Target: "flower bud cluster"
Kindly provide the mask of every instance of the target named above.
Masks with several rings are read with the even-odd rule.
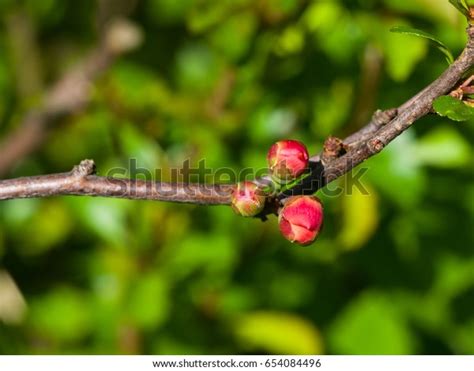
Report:
[[[289,241],[303,245],[307,245],[313,242],[318,235],[323,223],[323,208],[319,199],[313,196],[294,196],[287,199],[279,210],[279,228],[283,236]],[[283,140],[272,145],[268,153],[267,158],[272,177],[278,186],[298,179],[307,171],[309,163],[309,155],[305,145],[299,141],[291,140]],[[250,181],[244,181],[237,184],[232,195],[231,206],[236,213],[245,217],[251,217],[260,214],[264,209],[269,197],[259,185]]]

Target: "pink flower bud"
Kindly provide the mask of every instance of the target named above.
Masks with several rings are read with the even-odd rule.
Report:
[[[265,203],[266,198],[262,190],[258,188],[257,184],[249,181],[245,181],[237,184],[234,191],[232,195],[232,201],[231,205],[234,211],[238,214],[245,217],[255,216],[263,210]]]
[[[272,145],[268,153],[267,158],[270,169],[275,176],[281,180],[292,180],[300,176],[304,172],[308,165],[309,159],[309,155],[305,145],[299,141],[291,140],[282,140],[284,141],[279,141]]]
[[[303,245],[307,245],[313,242],[317,237],[322,226],[323,218],[323,207],[319,199],[313,196],[294,196],[289,198],[279,213],[279,228],[284,237],[290,241]]]

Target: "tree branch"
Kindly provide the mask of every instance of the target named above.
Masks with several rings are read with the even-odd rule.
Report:
[[[334,180],[338,177],[346,173],[365,160],[376,154],[399,135],[406,130],[417,120],[428,114],[432,109],[432,103],[438,97],[451,91],[463,76],[474,64],[474,26],[470,25],[467,30],[468,36],[468,42],[466,47],[461,54],[440,77],[420,92],[399,107],[396,116],[388,123],[379,127],[373,122],[356,133],[350,136],[351,141],[346,143],[352,147],[345,155],[338,158],[325,166],[323,177],[323,183],[326,184]]]
[[[343,175],[365,160],[378,153],[388,144],[408,128],[417,120],[431,112],[433,101],[438,97],[451,91],[474,64],[474,25],[467,29],[469,38],[466,48],[454,63],[434,82],[396,109],[385,111],[377,111],[370,122],[363,128],[341,141],[332,137],[328,138],[325,148],[326,152],[312,157],[310,163],[310,174],[297,186],[269,200],[269,206],[260,216],[274,212],[274,206],[283,199],[291,195],[313,193],[325,185]],[[229,204],[234,184],[197,184],[156,182],[95,176],[95,164],[90,160],[84,160],[70,172],[57,174],[13,179],[0,181],[0,200],[19,198],[44,197],[59,195],[100,196],[133,199],[141,199],[211,205]]]
[[[125,179],[99,176],[95,176],[95,163],[91,160],[83,160],[79,165],[74,167],[71,172],[39,176],[25,177],[0,181],[0,200],[5,200],[19,198],[25,198],[46,197],[60,195],[95,196],[131,199],[140,199],[209,205],[228,204],[233,185],[215,185],[161,182],[154,182],[135,179]]]

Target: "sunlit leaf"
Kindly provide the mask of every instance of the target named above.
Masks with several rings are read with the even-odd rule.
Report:
[[[195,43],[184,46],[178,53],[175,66],[176,72],[176,78],[183,90],[200,93],[209,91],[213,87],[216,80],[219,76],[221,69],[220,61],[217,56],[216,51],[205,44],[200,44]]]
[[[403,37],[401,35],[391,32],[385,32],[381,41],[384,54],[387,63],[386,67],[389,74],[395,81],[405,81],[410,75],[416,66],[426,54],[427,50],[427,42],[425,38]],[[380,32],[384,32],[381,29]]]
[[[167,281],[157,273],[152,273],[139,278],[137,283],[132,287],[129,299],[127,301],[128,313],[136,324],[142,328],[147,329],[155,328],[161,324],[166,319],[169,312],[169,303]]]
[[[168,253],[170,254],[167,263],[167,268],[175,275],[179,277],[184,277],[189,275],[194,272],[201,270],[209,274],[216,274],[227,271],[236,263],[237,255],[237,251],[230,235],[217,234],[215,235],[208,235],[192,234],[178,246],[174,246]]]
[[[316,135],[323,136],[328,136],[340,127],[347,121],[350,114],[351,101],[354,99],[354,86],[350,80],[340,78],[334,81],[329,90],[315,96],[314,101],[315,110],[314,111],[314,117],[311,123],[311,128]]]
[[[347,306],[343,310],[336,319],[330,330],[329,337],[334,350],[338,354],[411,354],[414,350],[414,344],[412,335],[403,316],[397,309],[397,305],[390,298],[375,292],[368,292],[358,297]]]
[[[416,139],[412,131],[407,131],[392,142],[380,153],[368,160],[365,164],[367,171],[367,177],[377,188],[384,196],[389,198],[393,202],[401,206],[408,207],[417,203],[423,195],[428,183],[426,175],[422,165],[416,156]]]
[[[44,201],[43,200],[37,213],[33,214],[31,218],[24,224],[22,224],[18,233],[19,241],[18,247],[22,254],[27,255],[39,255],[57,246],[64,241],[73,226],[68,212],[63,203],[53,200]],[[17,204],[22,205],[19,201]]]
[[[251,46],[252,39],[255,33],[258,24],[255,14],[248,12],[242,12],[228,18],[227,22],[220,23],[210,36],[211,43],[220,51],[232,60],[237,60],[245,54]]]
[[[343,7],[337,2],[313,2],[308,8],[305,12],[304,18],[306,25],[310,31],[315,31],[321,29],[326,30],[340,18],[343,11]]]
[[[362,247],[371,237],[377,228],[379,216],[378,207],[378,198],[375,190],[366,182],[350,186],[345,189],[345,193],[342,199],[343,216],[342,221],[342,228],[338,236],[340,243],[347,249],[356,249]]]
[[[282,56],[300,52],[304,46],[304,34],[300,28],[296,27],[287,27],[282,33],[279,37],[276,46],[276,53]]]
[[[291,314],[279,312],[269,312],[263,311],[246,314],[235,322],[235,330],[237,338],[241,341],[243,347],[249,350],[269,352],[275,354],[320,354],[323,352],[322,341],[318,330],[313,324],[302,318]]]
[[[192,0],[182,0],[178,1],[172,0],[151,0],[146,3],[147,7],[147,15],[154,20],[158,24],[177,24],[185,18],[186,14],[191,8],[193,3]]]
[[[441,116],[445,116],[455,121],[461,121],[474,120],[474,108],[455,98],[450,96],[439,96],[433,103],[433,107],[437,113]]]
[[[432,1],[434,0],[383,0],[384,4],[390,9],[399,14],[414,16],[435,22],[440,22],[444,24],[454,25],[457,20],[458,13],[456,9],[454,9],[448,1],[440,0]]]
[[[127,208],[134,206],[124,200],[96,198],[72,198],[68,200],[72,207],[76,215],[86,229],[100,237],[104,240],[116,246],[122,246],[126,244],[126,225],[125,221]]]
[[[469,163],[471,155],[471,151],[469,143],[465,140],[463,136],[451,126],[444,126],[432,130],[420,139],[416,145],[416,155],[417,159],[425,164],[445,168],[459,167]]]
[[[469,7],[466,2],[466,0],[449,0],[450,3],[460,12],[469,19],[470,18],[469,11]]]
[[[228,2],[223,1],[210,3],[210,2],[203,1],[201,2],[195,2],[194,6],[191,10],[187,15],[187,25],[190,30],[194,33],[201,33],[212,27],[219,23],[220,20],[227,16],[227,15],[231,10],[232,5]]]
[[[61,287],[33,301],[31,305],[30,318],[30,324],[40,337],[46,340],[75,341],[81,339],[88,334],[92,327],[92,314],[89,307],[87,298],[81,293],[76,290],[69,287]]]
[[[155,72],[135,63],[122,61],[115,65],[111,70],[107,88],[111,90],[112,98],[115,103],[121,105],[129,110],[136,111],[142,111],[149,110],[169,104],[169,92],[167,87]]]
[[[454,297],[465,290],[468,290],[474,283],[474,258],[462,258],[456,257],[451,254],[446,254],[438,261],[436,281],[433,283],[432,294],[441,298]]]
[[[417,29],[405,26],[398,26],[390,29],[391,32],[411,35],[427,39],[433,42],[436,46],[445,56],[448,63],[449,64],[453,63],[454,59],[452,53],[446,45],[434,36],[424,31]]]
[[[135,179],[137,178],[141,179],[152,180],[156,176],[155,169],[159,168],[161,164],[160,157],[161,152],[158,144],[152,138],[148,137],[135,126],[129,123],[124,123],[118,135],[122,150],[129,162],[126,166],[129,167],[130,174],[121,174]]]

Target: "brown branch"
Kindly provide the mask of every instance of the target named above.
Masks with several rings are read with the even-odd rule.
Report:
[[[343,175],[365,160],[376,154],[416,121],[430,112],[434,99],[451,91],[474,64],[474,26],[469,26],[468,31],[469,40],[466,47],[457,60],[434,82],[396,109],[376,112],[368,125],[341,141],[331,137],[325,147],[326,153],[311,157],[310,166],[311,173],[297,186],[269,200],[268,206],[260,217],[275,211],[273,205],[292,194],[302,194],[313,193],[328,183]],[[218,185],[175,183],[167,183],[94,176],[94,163],[90,160],[85,160],[70,172],[66,173],[6,180],[0,181],[0,200],[61,195],[97,196],[166,201],[210,205],[229,204],[233,185]]]
[[[388,144],[413,124],[417,120],[428,114],[431,110],[433,101],[438,97],[449,92],[463,76],[474,64],[474,26],[470,26],[467,31],[469,39],[466,47],[456,61],[437,79],[427,87],[403,104],[397,110],[397,115],[389,122],[377,129],[373,122],[369,124],[370,130],[366,127],[351,136],[353,138],[361,137],[363,139],[354,141],[355,145],[343,156],[333,161],[325,167],[323,177],[323,184],[326,184],[334,180],[338,177],[346,173],[359,164],[382,150]],[[367,130],[371,135],[366,135]]]
[[[70,172],[39,176],[18,178],[0,181],[0,200],[23,198],[45,197],[61,195],[97,196],[130,199],[141,199],[210,205],[215,204],[228,204],[233,185],[214,185],[156,182],[95,176],[95,163],[91,160],[84,160]]]

